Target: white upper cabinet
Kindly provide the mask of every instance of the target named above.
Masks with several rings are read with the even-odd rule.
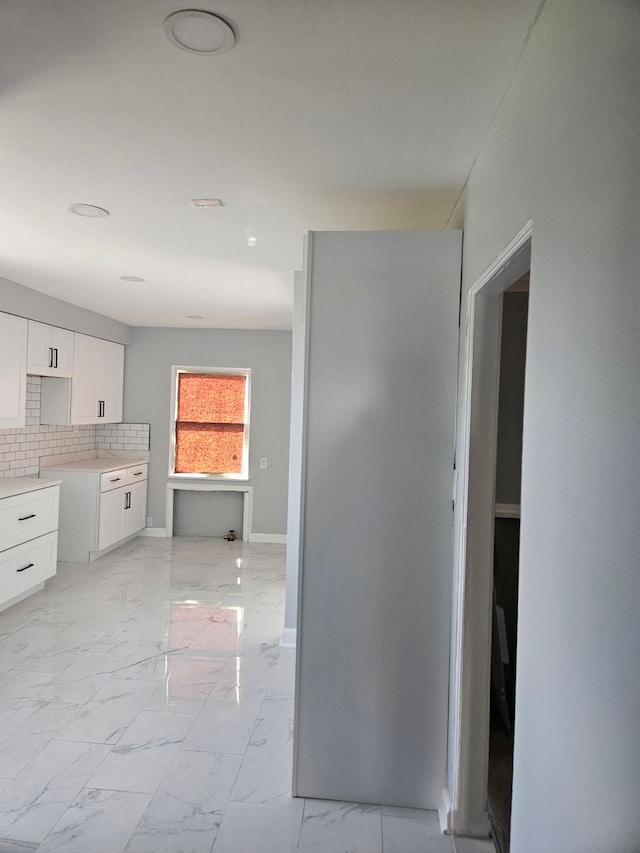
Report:
[[[70,381],[42,378],[41,423],[72,424],[116,423],[122,421],[124,361],[124,345],[76,333],[74,337],[73,358],[73,377]]]
[[[73,353],[74,335],[71,331],[35,321],[28,320],[28,344],[27,373],[44,376],[71,377],[73,373]]]
[[[27,352],[27,319],[0,312],[0,428],[13,428],[26,426],[26,374]]]
[[[99,422],[112,422],[117,423],[122,421],[123,407],[124,361],[124,345],[104,340],[98,340],[98,398],[102,403],[102,411]]]

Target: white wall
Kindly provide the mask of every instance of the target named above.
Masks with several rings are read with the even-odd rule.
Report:
[[[450,613],[453,457],[461,237],[460,231],[388,232],[322,232],[311,234],[307,332],[308,352],[304,454],[303,527],[294,740],[294,789],[295,795],[411,807],[436,808],[445,784]]]
[[[162,328],[133,328],[127,352],[125,371],[125,420],[150,423],[150,457],[148,491],[148,515],[153,518],[153,527],[165,527],[165,502],[170,436],[171,365],[251,368],[250,481],[254,488],[253,515],[253,533],[285,535],[286,531],[291,372],[291,332]],[[268,457],[268,470],[259,469],[259,457]]]
[[[294,646],[296,642],[296,634],[298,603],[298,582],[300,554],[301,499],[303,455],[305,361],[306,301],[306,289],[305,274],[297,271],[294,275],[294,303],[292,337],[291,412],[289,466],[289,491],[287,526],[286,585],[285,600],[285,617],[282,644],[288,646]]]
[[[638,208],[640,197],[640,5],[636,2],[584,0],[547,0],[510,88],[472,172],[464,200],[463,286],[467,290],[525,222],[533,217],[532,263],[524,431],[518,670],[511,853],[630,853],[640,845],[640,523],[640,234]],[[463,329],[468,304],[463,298]]]

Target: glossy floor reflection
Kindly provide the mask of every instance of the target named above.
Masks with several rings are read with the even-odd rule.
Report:
[[[293,703],[294,652],[278,648],[283,620],[284,546],[189,538],[138,539],[90,565],[63,563],[45,590],[0,614],[0,853],[34,850],[70,853],[340,853],[453,853],[452,840],[441,836],[435,813],[290,798]],[[491,844],[462,843],[458,853],[490,853]]]

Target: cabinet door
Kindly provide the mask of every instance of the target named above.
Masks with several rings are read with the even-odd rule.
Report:
[[[76,333],[74,343],[73,372],[71,395],[71,413],[70,424],[89,424],[99,422],[98,411],[98,339],[89,336]]]
[[[124,345],[104,340],[98,340],[98,400],[103,402],[101,417],[98,422],[110,422],[117,423],[122,420],[123,400]]]
[[[12,428],[26,426],[26,373],[27,351],[27,319],[0,312],[0,428]]]
[[[144,481],[127,487],[127,491],[131,497],[125,503],[123,530],[123,536],[128,536],[140,530],[145,527],[146,519],[146,511],[147,483]]]
[[[30,320],[28,322],[28,347],[27,372],[31,374],[45,376],[55,375],[55,371],[53,367],[53,352],[50,337],[50,333],[51,327],[45,324]]]
[[[28,345],[27,372],[36,375],[69,378],[73,373],[73,332],[29,319],[28,324]]]
[[[57,327],[50,327],[50,335],[51,347],[53,351],[54,371],[53,375],[68,378],[73,376],[74,333],[68,330]]]
[[[124,508],[126,501],[126,488],[120,488],[100,494],[99,511],[98,538],[98,550],[101,550],[117,542],[126,535],[123,531]]]

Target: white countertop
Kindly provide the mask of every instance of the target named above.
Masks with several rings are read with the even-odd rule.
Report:
[[[4,498],[11,497],[22,494],[61,484],[61,480],[20,477],[14,478],[9,477],[7,478],[0,478],[0,498]]]
[[[120,458],[114,457],[96,457],[77,461],[43,467],[43,470],[49,472],[76,472],[103,473],[117,470],[122,468],[136,466],[143,464],[148,464],[148,460],[137,460],[124,457]]]

